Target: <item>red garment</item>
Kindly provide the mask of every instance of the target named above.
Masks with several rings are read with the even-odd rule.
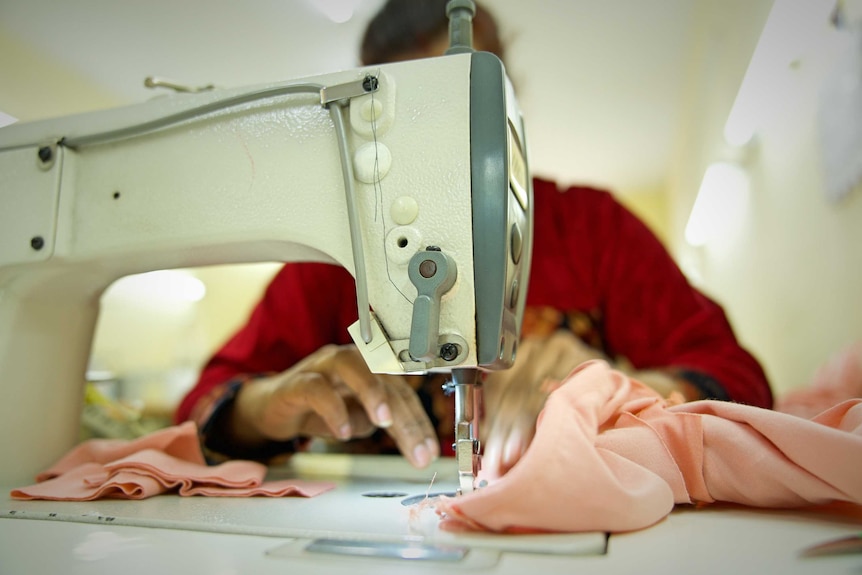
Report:
[[[686,377],[697,375],[719,384],[731,401],[771,408],[772,394],[761,366],[737,341],[721,307],[689,285],[665,248],[646,226],[605,191],[579,186],[560,191],[554,183],[537,179],[534,183],[534,247],[524,331],[536,331],[549,310],[561,322],[614,360],[626,359],[635,369],[676,368]],[[192,417],[201,423],[200,413],[208,412],[227,381],[240,375],[282,371],[324,345],[352,343],[346,328],[358,318],[353,279],[342,267],[318,263],[287,264],[272,281],[247,323],[206,365],[196,386],[184,398],[175,417],[178,423]]]

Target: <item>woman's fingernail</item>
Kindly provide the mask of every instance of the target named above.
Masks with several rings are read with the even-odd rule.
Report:
[[[485,446],[484,453],[482,457],[482,468],[487,469],[492,468],[496,470],[500,463],[499,458],[499,451],[494,443]]]
[[[505,445],[503,453],[503,463],[507,465],[512,465],[519,459],[522,449],[522,444],[519,438],[509,438]]]
[[[415,447],[413,453],[413,457],[415,464],[419,467],[423,467],[427,466],[430,462],[431,457],[428,449],[424,443],[421,443]]]
[[[439,456],[439,444],[436,440],[430,439],[426,439],[425,444],[429,451],[432,460],[436,460]]]
[[[377,419],[377,426],[384,428],[389,427],[392,423],[392,416],[389,408],[387,404],[383,402],[377,409],[375,414]]]
[[[351,435],[351,428],[349,424],[345,424],[338,428],[338,437],[343,440],[350,439]]]

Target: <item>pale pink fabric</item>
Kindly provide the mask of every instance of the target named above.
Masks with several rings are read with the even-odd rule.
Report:
[[[862,398],[862,341],[857,341],[839,350],[820,366],[809,383],[804,387],[795,389],[776,398],[775,410],[809,418],[842,401],[853,398]]]
[[[794,507],[842,501],[862,506],[862,400],[848,400],[810,420],[765,409],[719,401],[702,401],[672,405],[646,386],[609,367],[604,361],[583,363],[549,398],[538,422],[535,438],[522,459],[502,478],[487,477],[489,485],[465,496],[439,501],[437,508],[443,529],[506,532],[541,531],[572,532],[595,531],[619,532],[646,528],[664,518],[676,504],[730,502],[759,507]]]
[[[104,498],[142,499],[174,490],[183,496],[200,495],[234,497],[257,496],[300,496],[311,497],[332,489],[335,485],[330,482],[294,480],[264,481],[266,467],[258,462],[235,460],[213,466],[206,465],[199,443],[195,423],[186,422],[131,441],[102,439],[87,440],[74,448],[49,469],[38,475],[36,484],[12,490],[10,496],[16,499],[76,500],[81,501]]]

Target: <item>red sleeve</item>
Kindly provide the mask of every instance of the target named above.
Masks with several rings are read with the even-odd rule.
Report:
[[[261,300],[253,310],[248,321],[205,365],[196,384],[183,399],[175,415],[176,423],[194,418],[200,424],[223,391],[227,382],[245,376],[283,371],[322,346],[329,344],[346,344],[352,342],[346,328],[357,319],[355,285],[352,276],[341,266],[318,263],[291,263],[284,266],[268,285]]]
[[[722,308],[690,284],[660,241],[642,222],[606,192],[587,188],[574,188],[546,193],[537,198],[537,231],[534,272],[544,276],[556,275],[557,288],[580,292],[569,304],[584,309],[594,307],[601,312],[606,350],[612,357],[627,359],[636,369],[669,368],[695,377],[699,374],[718,382],[730,400],[762,407],[772,407],[772,396],[766,376],[760,364],[738,341]],[[549,187],[539,182],[536,191]],[[547,258],[539,250],[553,254]],[[536,282],[531,278],[531,291]],[[548,227],[539,231],[539,225]]]

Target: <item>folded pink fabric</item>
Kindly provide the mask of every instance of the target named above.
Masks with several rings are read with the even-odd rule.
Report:
[[[436,507],[443,529],[506,532],[552,531],[557,532],[609,531],[618,532],[643,529],[663,519],[676,504],[729,502],[759,507],[795,507],[841,501],[862,506],[862,400],[848,400],[810,420],[769,410],[726,402],[704,401],[671,405],[650,389],[598,360],[581,364],[549,398],[538,422],[534,440],[520,461],[502,478],[487,477],[489,485],[462,497],[441,500]]]
[[[311,497],[332,489],[335,485],[330,482],[294,480],[264,481],[266,466],[256,462],[240,460],[229,461],[215,466],[207,466],[199,444],[195,423],[187,422],[180,425],[166,428],[131,441],[102,439],[87,440],[74,448],[49,469],[38,475],[36,484],[12,490],[10,496],[16,499],[76,500],[82,501],[106,498],[141,499],[174,490],[184,496],[198,495],[234,497],[259,496],[298,496]]]

